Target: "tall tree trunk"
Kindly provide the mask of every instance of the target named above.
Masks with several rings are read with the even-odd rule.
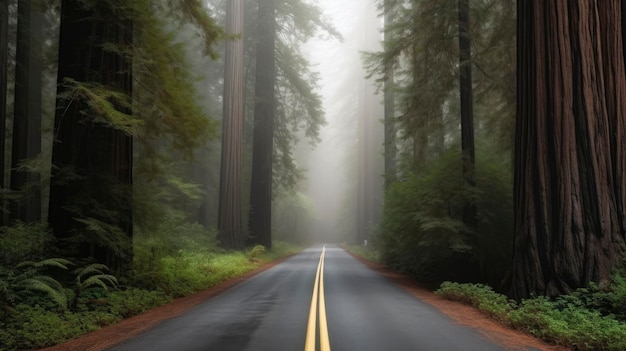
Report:
[[[515,156],[515,241],[513,261],[512,296],[522,298],[534,293],[553,296],[596,282],[608,281],[613,266],[619,259],[626,232],[626,82],[623,47],[621,2],[595,0],[577,1],[559,0],[553,1],[526,0],[518,2],[518,64],[517,75],[518,93]]]
[[[5,159],[6,137],[7,98],[8,54],[8,1],[2,1],[0,4],[0,188],[0,192],[4,191],[5,185]],[[4,197],[0,195],[0,226],[4,225],[5,216],[4,209],[5,208]]]
[[[396,137],[395,110],[395,100],[394,65],[393,60],[389,60],[385,68],[384,95],[384,146],[385,188],[394,183],[397,177],[396,172],[396,156],[397,152]],[[385,50],[389,51],[392,38],[391,31],[391,26],[393,22],[393,8],[391,0],[384,0],[384,18],[385,32],[384,36],[385,44]]]
[[[243,0],[227,0],[227,9],[226,34],[231,35],[241,35],[241,38],[226,41],[224,81],[223,116],[219,206],[218,223],[219,236],[223,246],[230,249],[242,249],[245,244],[241,215],[241,162],[243,131],[244,103],[243,48]]]
[[[49,222],[56,236],[80,244],[74,254],[82,258],[91,257],[110,266],[113,270],[121,270],[129,261],[132,254],[132,197],[132,137],[101,121],[106,119],[101,112],[95,110],[82,98],[76,97],[67,102],[58,99],[54,130],[56,139],[53,146],[52,161],[55,169],[50,192]],[[80,0],[62,0],[58,69],[59,96],[66,94],[68,87],[67,78],[82,83],[94,83],[130,96],[132,78],[131,59],[116,52],[103,49],[107,44],[114,43],[122,48],[132,45],[132,21],[123,19],[108,3],[100,3],[86,8]],[[86,222],[97,223],[106,223],[94,231]],[[132,112],[120,106],[115,106],[120,111],[128,114]]]
[[[384,181],[384,158],[380,149],[384,142],[384,127],[379,122],[384,115],[383,102],[378,95],[373,82],[364,78],[360,83],[359,94],[359,118],[357,124],[358,151],[357,188],[357,243],[362,244],[373,236],[372,230],[377,226],[380,220],[383,199]],[[373,3],[363,2],[359,15],[360,20],[358,24],[362,34],[359,45],[361,50],[374,51],[381,50],[380,43],[380,28],[370,25],[377,16],[377,10]]]
[[[458,0],[459,22],[459,42],[460,64],[460,93],[461,115],[461,130],[463,166],[462,169],[464,178],[471,186],[475,186],[475,155],[473,117],[473,100],[472,77],[471,42],[469,30],[469,7],[468,0]],[[477,212],[475,204],[467,204],[464,209],[463,220],[470,230],[476,230],[477,224]]]
[[[253,238],[253,242],[271,249],[272,243],[272,225],[271,221],[272,197],[273,154],[274,148],[273,144],[274,126],[276,65],[275,52],[276,26],[275,0],[258,0],[257,37],[255,98],[253,148],[253,157],[251,183],[249,225],[250,234]]]
[[[38,156],[41,151],[42,81],[41,52],[41,43],[36,42],[41,39],[41,15],[29,0],[18,0],[18,24],[17,29],[16,52],[15,99],[13,125],[10,188],[15,191],[21,191],[22,195],[13,208],[9,218],[13,220],[19,220],[27,223],[39,221],[41,217],[41,192],[38,173],[18,170],[19,163]]]

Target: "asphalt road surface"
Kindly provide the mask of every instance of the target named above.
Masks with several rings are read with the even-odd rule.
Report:
[[[371,351],[468,350],[487,351],[504,349],[487,341],[475,330],[458,325],[429,305],[419,300],[362,264],[338,247],[329,245],[310,248],[282,263],[210,299],[181,316],[168,320],[141,334],[108,350],[115,351],[242,351],[246,350],[263,351],[330,351]]]

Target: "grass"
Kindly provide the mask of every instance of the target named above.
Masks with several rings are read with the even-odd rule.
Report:
[[[345,250],[355,254],[369,261],[377,263],[382,263],[382,258],[378,250],[377,250],[372,246],[366,246],[366,247],[359,245],[348,245],[344,244],[342,246]]]
[[[240,276],[265,264],[297,252],[301,249],[283,242],[275,242],[272,250],[266,250],[260,245],[243,252],[217,252],[201,249],[193,250],[189,248],[159,257],[153,257],[152,268],[134,276],[126,285],[115,290],[96,287],[85,290],[79,300],[75,311],[69,311],[50,302],[49,297],[44,294],[34,292],[28,299],[14,306],[7,306],[0,310],[0,351],[6,351],[41,348],[58,344],[108,325],[114,324],[124,319],[169,302],[174,298],[188,295],[209,288],[232,278]],[[71,297],[72,289],[67,289],[66,293]]]

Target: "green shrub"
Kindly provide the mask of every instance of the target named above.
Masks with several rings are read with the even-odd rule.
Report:
[[[0,227],[0,265],[13,266],[23,261],[43,259],[45,254],[49,254],[49,250],[52,242],[54,240],[53,236],[44,224],[38,223],[26,224],[21,221],[12,226],[4,226]]]
[[[444,282],[435,293],[447,299],[460,302],[472,306],[477,307],[480,311],[484,312],[493,318],[502,322],[508,322],[508,313],[516,307],[515,302],[510,300],[504,295],[494,292],[492,288],[486,285],[480,284],[463,284],[451,282]]]
[[[424,280],[438,281],[453,280],[493,282],[499,279],[508,265],[512,241],[512,184],[508,165],[480,153],[476,165],[476,186],[472,186],[462,178],[461,154],[454,149],[448,152],[439,160],[432,163],[418,175],[410,174],[404,179],[395,183],[386,191],[384,211],[376,243],[384,262],[395,268]],[[478,212],[478,228],[475,233],[465,226],[463,219],[463,210],[467,204],[474,204]]]
[[[266,252],[266,248],[262,245],[257,245],[250,249],[247,255],[249,260],[254,263],[259,263],[263,260],[262,259]]]
[[[89,332],[96,330],[102,325],[111,324],[120,319],[101,313],[92,313],[76,314],[67,312],[61,313],[55,313],[38,306],[28,306],[20,303],[7,317],[7,326],[5,333],[12,336],[6,339],[1,339],[0,349],[12,350],[19,349],[35,349],[55,345]]]
[[[125,318],[136,315],[158,306],[162,305],[171,301],[172,299],[162,292],[152,291],[148,291],[134,288],[130,288],[126,290],[112,291],[107,298],[107,309],[110,310],[113,315]]]
[[[109,270],[107,266],[102,264],[94,263],[77,269],[72,272],[75,276],[74,280],[73,295],[71,301],[71,308],[75,310],[78,304],[79,299],[82,298],[86,290],[92,288],[99,288],[107,291],[109,286],[116,287],[118,283],[117,279],[114,275],[103,273]]]
[[[38,261],[24,261],[11,268],[0,266],[0,308],[23,301],[34,295],[37,297],[42,295],[48,297],[53,302],[63,309],[67,308],[67,299],[61,283],[51,276],[43,273],[44,269],[56,268],[66,271],[71,262],[61,258],[49,258]]]
[[[598,310],[588,308],[585,304],[585,299],[581,298],[582,290],[573,295],[562,296],[553,300],[542,296],[524,300],[518,305],[510,301],[503,295],[495,293],[491,288],[478,284],[463,284],[446,282],[435,292],[440,296],[474,306],[495,318],[520,330],[524,331],[550,343],[567,346],[580,350],[626,350],[626,324],[620,322],[611,315],[602,316]]]

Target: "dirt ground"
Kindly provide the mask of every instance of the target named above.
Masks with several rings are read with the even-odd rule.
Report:
[[[98,351],[103,350],[152,327],[162,321],[179,315],[208,299],[269,268],[288,259],[284,258],[261,267],[241,277],[227,281],[219,285],[193,295],[175,300],[167,304],[130,318],[124,320],[118,324],[106,327],[68,342],[40,350],[47,351]],[[567,351],[567,348],[546,344],[526,334],[508,328],[494,321],[475,309],[456,302],[446,300],[434,294],[429,290],[422,287],[412,279],[392,271],[381,265],[372,263],[355,256],[360,261],[370,268],[375,270],[423,301],[430,304],[460,324],[475,328],[486,337],[509,350],[523,350],[531,348],[543,351]]]

